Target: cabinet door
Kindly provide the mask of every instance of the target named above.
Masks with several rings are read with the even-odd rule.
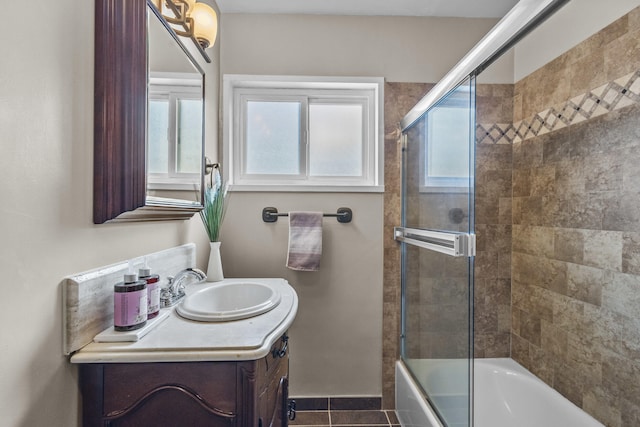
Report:
[[[278,348],[265,358],[261,360],[258,372],[260,383],[258,390],[258,427],[286,427],[288,424],[287,412],[288,386],[288,353],[285,346],[284,352],[280,353]]]
[[[187,363],[96,364],[81,365],[80,369],[83,415],[83,427],[129,427],[184,427],[238,427],[238,409],[244,406],[245,402],[236,396],[236,369],[242,367],[246,370],[250,370],[255,362],[194,362]]]

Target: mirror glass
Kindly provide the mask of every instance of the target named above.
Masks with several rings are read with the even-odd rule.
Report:
[[[168,205],[183,204],[200,207],[202,202],[204,145],[203,97],[204,91],[204,74],[194,59],[167,25],[165,21],[157,16],[157,10],[148,5],[147,9],[148,19],[148,57],[146,157],[147,184],[146,205]]]

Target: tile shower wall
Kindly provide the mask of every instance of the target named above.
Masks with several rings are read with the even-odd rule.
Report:
[[[514,123],[538,116],[541,125],[551,128],[516,140],[513,146],[512,337],[511,356],[583,409],[608,426],[637,426],[640,416],[640,166],[640,99],[634,73],[640,69],[640,10],[636,9],[516,84],[514,100]],[[591,98],[590,92],[612,107],[588,117],[575,109],[578,104]],[[560,117],[568,122],[557,128],[552,124]],[[548,115],[552,107],[565,114]],[[588,104],[583,111],[592,110]]]
[[[395,407],[395,364],[399,357],[400,315],[400,256],[399,245],[393,240],[393,228],[401,223],[401,179],[401,158],[402,154],[400,142],[401,132],[399,123],[407,112],[432,88],[434,84],[416,83],[397,83],[385,82],[385,161],[384,230],[384,273],[383,296],[383,367],[382,378],[383,384],[382,409],[391,409]]]
[[[640,215],[640,106],[640,9],[636,9],[532,74],[513,85],[477,85],[478,116],[476,174],[476,229],[479,237],[475,274],[475,352],[477,357],[505,356],[511,351],[512,357],[608,426],[636,426],[640,416]],[[391,229],[400,222],[400,155],[398,122],[432,85],[387,83],[385,107],[385,260],[383,408],[393,405],[393,364],[400,354],[398,338],[400,303],[399,254]]]
[[[504,139],[502,129],[511,124],[512,116],[513,85],[485,85],[477,86],[478,122],[496,125],[492,130],[488,126],[490,136],[477,146],[477,159],[476,176],[477,186],[476,223],[479,228],[478,251],[479,258],[476,262],[476,278],[475,319],[476,329],[475,352],[478,357],[507,357],[509,353],[510,335],[510,259],[511,219],[511,165],[512,149],[511,142]],[[401,148],[399,123],[406,113],[432,88],[434,84],[386,82],[385,87],[385,236],[383,364],[383,408],[394,408],[395,364],[399,357],[400,313],[400,257],[399,246],[393,239],[393,227],[401,222],[400,201]]]
[[[507,84],[478,84],[476,88],[477,124],[476,167],[475,228],[477,236],[477,250],[474,273],[474,357],[509,357],[510,351],[511,307],[511,246],[512,228],[511,224],[512,204],[512,145],[504,136],[504,130],[510,126],[513,112],[513,85]]]

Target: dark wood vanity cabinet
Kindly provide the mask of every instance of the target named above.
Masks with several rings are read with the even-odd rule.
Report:
[[[288,381],[288,354],[285,341],[278,341],[268,355],[258,360],[231,362],[192,362],[80,364],[80,379],[83,427],[181,427],[185,426],[192,427],[284,427],[288,426],[287,409]]]

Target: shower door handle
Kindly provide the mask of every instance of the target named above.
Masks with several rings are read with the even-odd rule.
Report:
[[[471,257],[476,255],[475,234],[470,233],[446,232],[433,230],[397,227],[394,230],[394,236],[395,240],[431,250],[455,257]]]

